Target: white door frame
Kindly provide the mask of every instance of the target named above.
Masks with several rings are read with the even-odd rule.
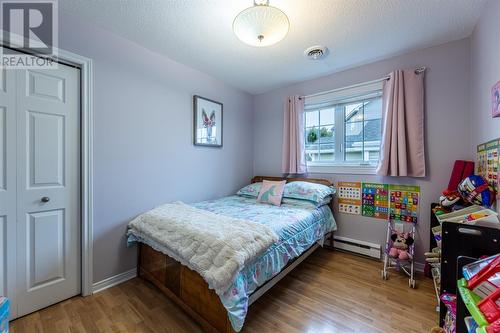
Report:
[[[81,72],[80,96],[81,100],[81,184],[81,266],[81,292],[82,296],[92,295],[93,277],[93,173],[93,99],[92,95],[93,91],[93,80],[92,59],[75,54],[64,50],[58,49],[58,59],[66,63],[72,64],[80,68]]]
[[[87,296],[92,294],[93,278],[93,170],[93,83],[92,59],[78,55],[74,53],[60,49],[54,48],[55,52],[58,56],[53,58],[53,60],[77,67],[81,70],[80,98],[81,126],[81,234],[81,296]],[[0,34],[0,47],[4,45],[3,39],[3,34]],[[11,45],[14,44],[11,40]]]

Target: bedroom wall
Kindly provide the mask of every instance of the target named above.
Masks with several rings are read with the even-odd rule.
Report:
[[[311,177],[327,177],[335,181],[368,181],[419,185],[421,189],[421,206],[418,238],[417,243],[417,261],[423,262],[423,253],[429,249],[429,229],[430,203],[437,200],[442,190],[447,186],[453,163],[457,159],[471,159],[473,155],[470,149],[469,132],[470,128],[469,119],[469,40],[466,39],[398,56],[320,78],[303,82],[256,96],[254,102],[255,121],[254,146],[254,175],[280,175],[281,171],[283,103],[286,96],[296,94],[305,95],[377,79],[395,69],[427,66],[425,82],[426,86],[425,116],[426,134],[427,176],[423,178],[401,178],[379,177],[374,175],[310,174]],[[381,220],[337,213],[335,217],[339,226],[338,235],[384,245],[385,240],[386,224]]]
[[[500,80],[500,63],[499,59],[500,51],[500,43],[498,43],[498,31],[500,31],[500,22],[498,16],[500,9],[500,1],[489,1],[486,5],[471,37],[471,75],[470,116],[471,140],[470,145],[471,153],[475,155],[477,145],[499,137],[500,137],[500,118],[491,118],[491,89],[494,84]],[[500,203],[497,201],[497,210],[500,211]]]
[[[94,283],[134,268],[136,264],[136,248],[126,248],[125,235],[127,222],[140,213],[166,202],[177,200],[192,202],[231,194],[250,181],[253,171],[253,100],[252,96],[202,73],[154,53],[108,32],[81,22],[76,17],[60,17],[60,48],[92,58],[94,69]],[[192,143],[192,97],[194,93],[221,102],[224,106],[224,148],[196,148]]]

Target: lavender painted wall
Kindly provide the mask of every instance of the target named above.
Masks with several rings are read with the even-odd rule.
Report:
[[[500,44],[498,41],[498,33],[500,30],[500,21],[498,15],[500,12],[500,1],[492,0],[487,3],[471,37],[471,65],[470,114],[471,150],[475,157],[476,145],[500,137],[500,118],[491,118],[491,89],[494,84],[500,80]],[[497,210],[500,211],[500,203],[497,201]]]
[[[442,190],[447,186],[453,163],[456,159],[472,159],[469,141],[468,109],[469,105],[469,40],[465,39],[395,57],[324,77],[300,83],[256,96],[254,100],[255,123],[254,142],[254,174],[259,175],[279,175],[281,171],[283,101],[286,96],[296,94],[304,95],[337,88],[380,78],[395,69],[424,66],[428,68],[426,75],[426,143],[428,176],[422,179],[410,178],[383,178],[371,175],[348,175],[334,174],[320,175],[334,180],[361,181],[370,181],[419,185],[421,189],[421,208],[417,246],[418,255],[417,260],[423,261],[423,252],[428,250],[429,238],[429,217],[430,203],[437,200]],[[335,214],[339,227],[338,235],[384,245],[386,225],[382,220],[343,214]]]
[[[234,192],[249,181],[253,173],[253,97],[207,75],[161,56],[108,32],[87,25],[72,17],[60,17],[60,48],[92,58],[94,67],[94,283],[98,281],[134,268],[136,264],[136,248],[126,248],[125,239],[126,224],[133,217],[162,203],[175,200],[190,202],[223,196]],[[195,93],[224,103],[224,145],[223,149],[194,147],[192,143],[192,97]]]

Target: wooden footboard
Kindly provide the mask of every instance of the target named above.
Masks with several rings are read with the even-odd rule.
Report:
[[[139,242],[139,255],[138,276],[150,281],[194,319],[207,332],[213,332],[232,333],[234,332],[227,316],[226,310],[221,303],[220,299],[213,289],[209,289],[208,285],[199,274],[193,271],[166,255],[153,249],[149,246]]]
[[[208,285],[198,273],[181,264],[175,260],[143,243],[138,243],[139,255],[138,276],[150,281],[179,306],[189,315],[207,332],[235,333],[228,318],[226,310],[214,290],[209,289]],[[320,245],[314,244],[300,256],[290,261],[281,272],[258,288],[250,295],[249,306],[317,249]],[[333,241],[333,231],[326,236]]]

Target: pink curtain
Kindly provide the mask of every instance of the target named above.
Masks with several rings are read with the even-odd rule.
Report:
[[[283,173],[292,174],[297,174],[306,173],[307,169],[305,160],[304,123],[304,100],[297,96],[291,96],[286,99],[284,109],[283,145],[282,168]]]
[[[383,96],[382,138],[379,164],[377,170],[377,175],[390,176],[401,176],[424,177],[426,173],[425,166],[424,137],[424,73],[416,73],[414,69],[398,70],[391,73],[389,79],[384,83]]]

